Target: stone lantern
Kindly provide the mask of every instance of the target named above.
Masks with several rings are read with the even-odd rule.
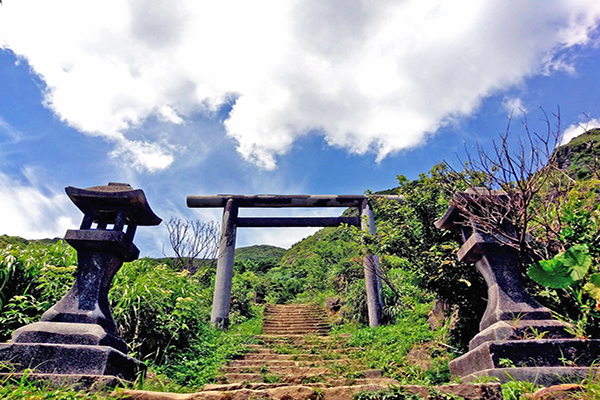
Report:
[[[65,296],[42,315],[41,321],[27,325],[15,331],[10,343],[0,345],[0,360],[8,361],[16,374],[30,368],[34,370],[34,376],[49,377],[55,380],[80,381],[84,378],[107,381],[103,377],[115,377],[127,380],[134,380],[137,374],[146,369],[143,363],[127,355],[127,344],[117,335],[115,322],[110,311],[108,295],[113,278],[124,262],[136,260],[140,250],[132,243],[137,226],[160,225],[161,219],[150,209],[143,191],[122,183],[110,183],[105,186],[97,186],[85,189],[66,187],[66,193],[73,202],[84,214],[80,229],[66,231],[65,240],[77,250],[78,266],[73,286]]]
[[[457,254],[459,261],[473,263],[484,278],[488,287],[488,298],[487,307],[480,323],[480,332],[469,342],[469,351],[448,364],[451,373],[466,383],[482,376],[496,376],[502,383],[511,380],[526,380],[545,385],[559,383],[568,376],[575,376],[582,379],[587,377],[600,355],[600,341],[573,337],[566,324],[553,318],[551,311],[540,304],[528,294],[522,283],[520,263],[516,251],[504,243],[503,237],[514,236],[514,228],[506,220],[501,221],[494,234],[484,231],[474,216],[480,207],[495,207],[496,215],[506,215],[507,193],[481,188],[474,188],[455,194],[448,212],[434,224],[441,229],[460,229],[463,243]],[[475,212],[468,218],[460,210],[458,204]]]

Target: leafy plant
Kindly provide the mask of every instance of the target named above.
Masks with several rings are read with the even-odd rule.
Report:
[[[392,387],[379,391],[361,391],[355,394],[353,397],[354,400],[419,400],[422,398],[416,394],[409,392],[405,390],[400,387]]]
[[[592,260],[587,245],[583,244],[579,244],[571,247],[564,252],[557,254],[552,260],[541,260],[530,266],[527,272],[530,278],[543,286],[559,289],[563,289],[582,279],[587,273],[590,267]]]
[[[511,359],[507,358],[501,358],[498,363],[500,367],[505,368],[510,368],[515,367],[515,365],[513,361]]]
[[[502,393],[504,400],[519,400],[523,398],[523,395],[531,394],[538,390],[541,386],[531,382],[527,381],[517,381],[511,378],[512,379],[502,385]]]

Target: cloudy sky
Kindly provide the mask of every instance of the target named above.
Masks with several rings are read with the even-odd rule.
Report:
[[[452,160],[477,143],[486,146],[506,128],[508,115],[514,110],[513,135],[522,134],[522,110],[534,129],[544,130],[541,108],[551,115],[560,108],[560,127],[569,137],[600,122],[600,2],[596,0],[471,0],[291,1],[107,0],[4,0],[0,8],[0,233],[31,238],[56,237],[79,225],[81,214],[64,194],[64,186],[87,187],[118,180],[144,190],[154,211],[165,220],[172,216],[190,219],[220,219],[220,210],[192,210],[185,208],[186,195],[227,193],[244,194],[358,194],[395,187],[398,173],[414,178],[441,160]],[[312,232],[304,229],[241,229],[238,245],[267,243],[286,247]],[[139,228],[137,242],[143,254],[160,256],[166,239],[165,227]],[[332,215],[340,210],[305,210],[290,210],[295,215]],[[281,210],[242,210],[242,215],[284,215]]]

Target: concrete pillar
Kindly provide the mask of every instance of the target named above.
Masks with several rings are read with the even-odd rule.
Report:
[[[376,327],[381,324],[382,301],[381,294],[382,283],[381,282],[381,272],[378,257],[374,255],[366,253],[363,261],[365,281],[365,285],[367,294],[367,299],[369,319],[369,326]],[[374,214],[369,204],[368,200],[364,200],[361,206],[361,229],[371,234],[375,234]]]
[[[227,329],[229,324],[229,315],[235,250],[236,228],[236,222],[238,214],[238,208],[233,199],[229,199],[224,208],[220,243],[218,255],[216,276],[213,300],[213,305],[211,319],[212,326],[221,329]]]

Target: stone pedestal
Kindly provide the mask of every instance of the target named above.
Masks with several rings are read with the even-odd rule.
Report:
[[[145,371],[145,364],[109,346],[71,344],[25,343],[0,344],[0,359],[10,362],[10,367],[0,372],[21,373],[28,369],[34,371],[33,378],[37,374],[99,376],[111,375],[127,381],[133,381],[139,373]]]
[[[488,304],[480,325],[480,332],[469,342],[469,352],[449,363],[450,372],[465,382],[487,375],[498,377],[502,383],[514,379],[547,384],[557,384],[567,375],[586,377],[600,353],[600,341],[573,338],[565,324],[553,318],[550,310],[542,306],[527,293],[522,285],[519,261],[514,249],[506,245],[496,236],[481,231],[475,221],[467,220],[456,206],[451,206],[447,213],[435,224],[439,228],[450,229],[460,227],[464,242],[458,253],[459,261],[473,262],[484,278],[488,287]],[[466,193],[456,194],[455,203],[471,199],[479,205],[474,197],[482,195],[492,198],[497,195],[499,205],[504,203],[501,199],[504,193],[470,189]],[[512,227],[503,224],[508,236]]]
[[[85,214],[80,230],[68,230],[64,239],[77,250],[78,266],[74,284],[68,293],[58,302],[43,314],[41,321],[24,326],[15,331],[10,344],[0,344],[0,360],[7,361],[9,365],[0,369],[0,373],[21,373],[27,370],[34,370],[31,376],[58,381],[61,376],[74,378],[79,382],[103,381],[102,377],[111,376],[126,380],[135,380],[135,376],[146,369],[145,364],[127,355],[128,349],[126,344],[117,334],[115,322],[110,312],[108,294],[113,278],[124,262],[137,259],[139,251],[132,241],[136,227],[140,225],[158,225],[161,221],[150,209],[141,190],[133,190],[129,185],[112,183],[107,186],[102,186],[86,189],[66,188],[67,194]],[[92,229],[93,222],[97,224],[96,229]],[[107,229],[107,225],[112,225],[112,229]]]

